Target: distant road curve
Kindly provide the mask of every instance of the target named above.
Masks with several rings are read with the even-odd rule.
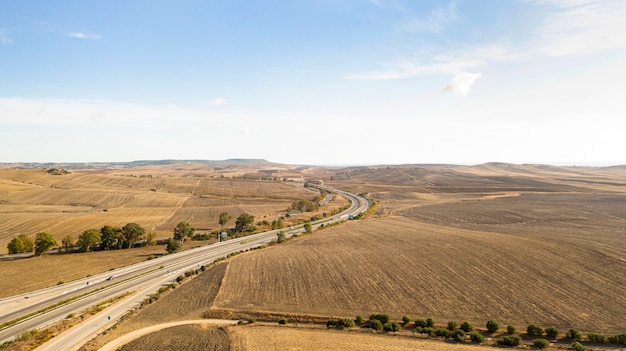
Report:
[[[82,296],[72,301],[42,313],[37,314],[15,324],[0,330],[0,344],[11,339],[27,330],[43,328],[64,318],[71,313],[79,313],[100,302],[125,293],[132,292],[129,296],[102,312],[90,318],[88,323],[80,323],[36,350],[60,350],[65,351],[77,348],[110,326],[125,313],[136,305],[142,302],[144,298],[158,291],[160,287],[175,282],[177,277],[185,272],[213,262],[218,258],[224,257],[231,253],[250,249],[271,243],[280,231],[284,231],[289,236],[305,232],[303,225],[277,230],[273,230],[179,252],[99,274],[64,284],[6,298],[0,300],[0,324],[24,316],[73,297]],[[356,216],[369,208],[369,201],[362,196],[320,185],[311,186],[344,196],[351,202],[350,207],[341,213],[313,222],[313,228],[346,220],[351,216]]]

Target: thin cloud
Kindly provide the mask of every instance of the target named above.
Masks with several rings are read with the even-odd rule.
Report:
[[[217,98],[211,101],[211,105],[217,106],[221,106],[227,104],[228,102],[228,100],[224,98],[220,97]]]
[[[12,39],[9,35],[5,29],[0,29],[0,43],[3,45],[8,45],[12,44]]]
[[[453,77],[451,81],[442,91],[448,92],[448,91],[452,92],[456,92],[466,97],[470,89],[477,79],[481,77],[481,73],[474,74],[467,72],[460,72]]]
[[[458,19],[457,9],[455,4],[452,2],[445,7],[441,7],[431,11],[428,16],[414,19],[404,26],[405,28],[412,31],[420,31],[433,32],[437,33],[443,31],[448,24]]]
[[[89,34],[78,32],[71,32],[66,34],[68,35],[66,36],[73,38],[82,39],[97,40],[101,38],[101,35],[97,34]]]
[[[535,32],[535,41],[537,49],[542,55],[555,56],[588,54],[608,50],[626,48],[626,11],[626,2],[622,0],[525,0],[542,8],[546,15],[545,21]]]

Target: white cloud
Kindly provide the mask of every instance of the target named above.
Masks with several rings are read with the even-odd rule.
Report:
[[[101,35],[97,34],[89,34],[78,32],[71,32],[66,34],[68,35],[66,36],[79,39],[87,39],[96,40],[101,38]]]
[[[445,7],[441,7],[431,11],[429,15],[423,18],[416,18],[409,22],[405,27],[406,29],[414,31],[441,32],[449,23],[458,19],[458,16],[455,3],[451,2]]]
[[[220,97],[218,97],[211,101],[211,105],[217,106],[221,106],[229,102],[228,101],[228,100],[224,98]]]
[[[614,49],[626,49],[626,1],[620,0],[526,0],[539,6],[546,13],[545,23],[535,30],[536,43],[539,53],[550,56],[557,56],[587,54]]]
[[[12,39],[9,35],[5,29],[0,29],[0,43],[3,45],[7,45],[11,44],[13,40]]]
[[[470,46],[461,49],[445,51],[440,53],[429,51],[418,53],[411,58],[385,64],[383,70],[350,75],[346,78],[357,80],[385,80],[404,79],[429,75],[454,75],[461,72],[487,66],[491,62],[510,59],[517,55],[507,46],[501,45],[487,45],[483,46]]]
[[[481,73],[474,74],[466,72],[460,72],[453,77],[451,81],[444,89],[444,91],[455,91],[464,96],[467,95],[471,87],[477,79],[481,77]]]

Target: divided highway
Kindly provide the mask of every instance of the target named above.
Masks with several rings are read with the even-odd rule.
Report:
[[[304,232],[303,225],[283,229],[269,231],[188,250],[113,270],[68,283],[7,298],[0,299],[0,324],[13,320],[75,297],[76,299],[45,312],[39,313],[0,330],[0,345],[27,330],[43,328],[64,318],[71,313],[79,313],[90,307],[108,299],[130,292],[124,299],[64,333],[54,338],[37,350],[75,350],[102,331],[110,326],[126,312],[165,285],[175,282],[176,278],[185,272],[213,262],[217,258],[224,257],[231,253],[254,248],[275,241],[278,232],[283,231],[289,236]],[[314,228],[342,221],[366,211],[370,202],[362,196],[320,185],[313,185],[314,187],[344,196],[351,202],[351,206],[341,213],[312,223]]]

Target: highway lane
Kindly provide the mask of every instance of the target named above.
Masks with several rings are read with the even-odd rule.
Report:
[[[163,286],[175,281],[177,276],[185,272],[213,262],[217,258],[224,257],[231,253],[249,249],[269,243],[276,239],[277,232],[285,231],[288,236],[304,232],[303,225],[298,225],[290,229],[274,230],[188,250],[106,272],[69,283],[0,300],[0,322],[5,322],[86,292],[99,288],[103,289],[54,309],[29,318],[15,325],[0,330],[0,344],[27,330],[42,328],[64,318],[71,313],[78,313],[100,302],[129,291],[136,292],[116,306],[126,306],[120,310],[126,311]],[[358,215],[369,207],[369,201],[360,196],[323,186],[316,187],[345,196],[351,201],[351,206],[344,212],[312,223],[314,228],[347,219],[349,215]],[[104,330],[107,323],[114,323],[122,314],[113,316],[103,324],[88,323],[94,330],[84,326],[75,326],[72,330],[85,329],[79,333],[90,335]],[[101,318],[100,314],[92,318]],[[113,276],[112,280],[106,279]],[[54,340],[60,340],[57,336]]]

